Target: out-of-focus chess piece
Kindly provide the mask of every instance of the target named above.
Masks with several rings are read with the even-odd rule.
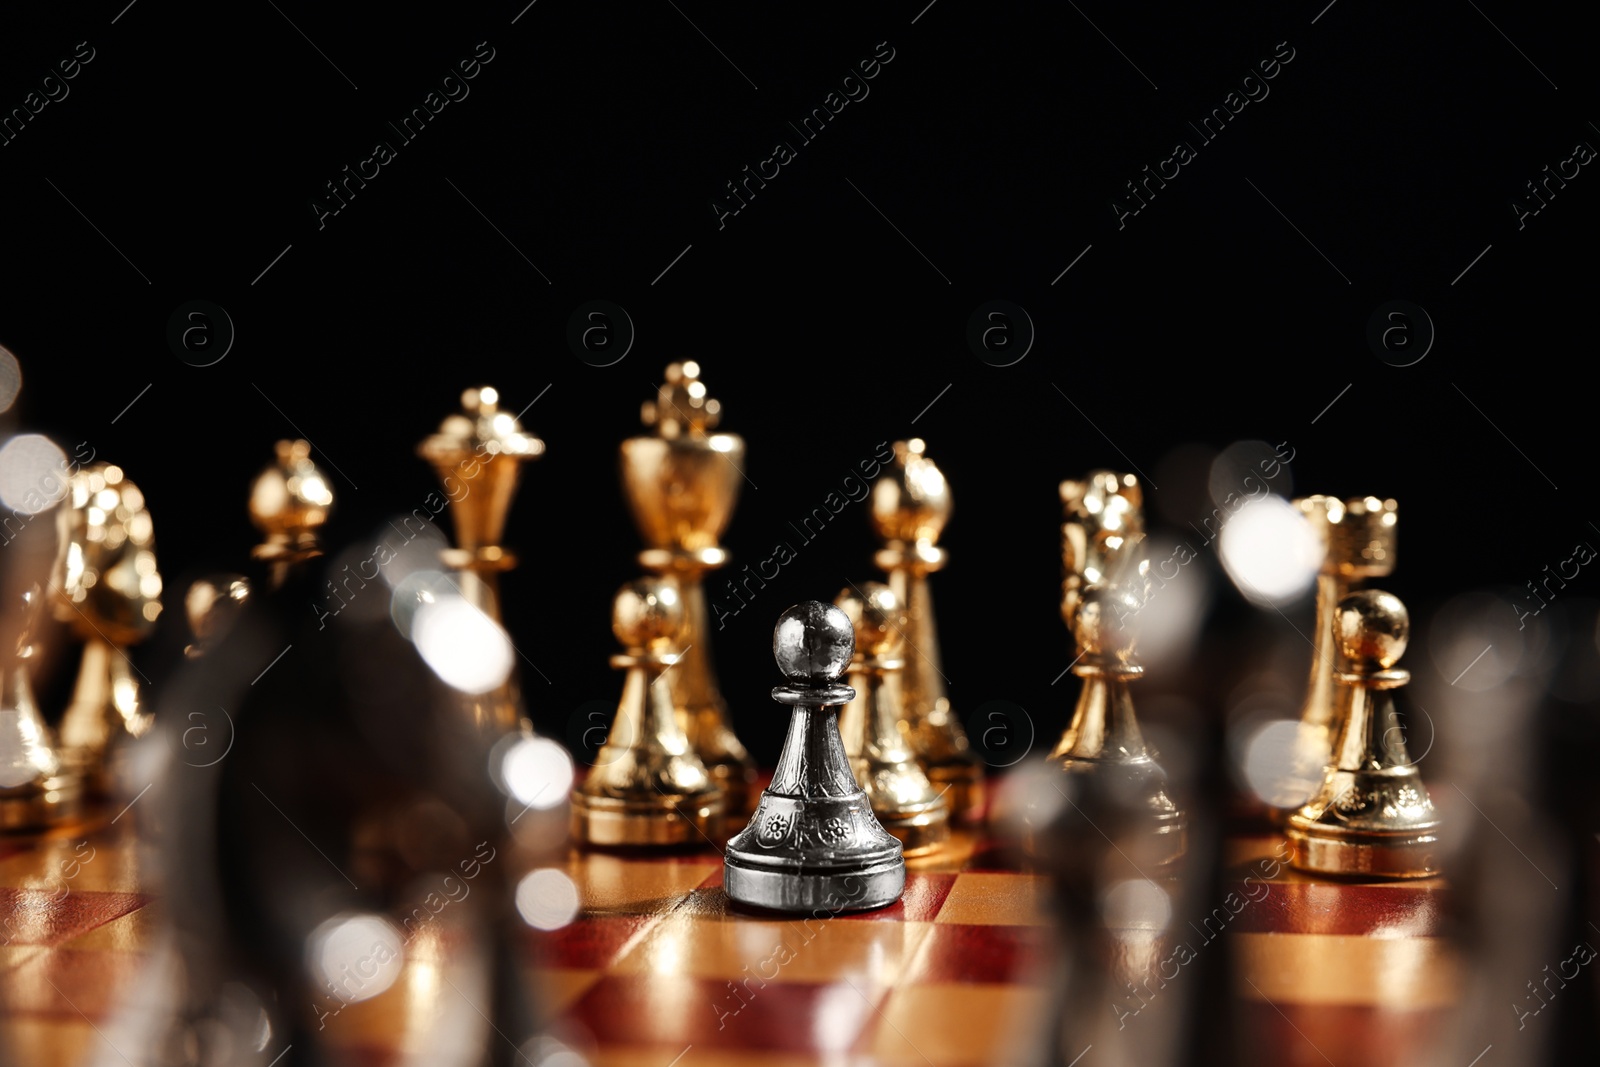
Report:
[[[854,628],[847,614],[832,605],[810,600],[785,611],[774,628],[774,658],[788,682],[772,690],[773,699],[792,708],[789,728],[772,780],[745,829],[729,842],[725,851],[724,883],[728,897],[737,904],[776,911],[827,914],[883,907],[899,899],[905,885],[905,864],[901,843],[878,823],[869,800],[853,775],[838,726],[838,709],[856,696],[853,688],[838,682],[854,653]]]
[[[272,589],[280,588],[299,565],[322,554],[318,541],[320,528],[327,522],[333,501],[333,495],[327,478],[311,459],[311,446],[305,439],[277,442],[275,461],[267,466],[253,482],[249,506],[251,520],[263,536],[263,541],[252,550],[252,557],[267,566],[269,583]]]
[[[1314,495],[1294,500],[1325,550],[1317,579],[1316,610],[1311,669],[1301,717],[1303,743],[1313,767],[1325,763],[1331,742],[1337,671],[1337,639],[1334,632],[1336,611],[1342,599],[1365,579],[1380,578],[1392,573],[1396,562],[1397,503],[1394,499],[1382,500],[1373,496],[1345,500],[1325,495]]]
[[[499,408],[499,393],[488,386],[466,390],[462,397],[463,411],[444,418],[439,430],[419,444],[418,454],[433,465],[450,502],[457,546],[442,553],[442,560],[455,576],[463,597],[496,624],[503,627],[499,591],[499,574],[515,567],[517,558],[501,544],[508,514],[517,487],[521,464],[544,454],[545,445],[538,437],[524,431],[516,416]],[[470,718],[478,727],[491,734],[532,731],[523,706],[518,673],[514,667],[502,683],[483,694],[462,696]]]
[[[1142,534],[1136,536],[1124,547],[1115,568],[1099,583],[1073,593],[1072,628],[1080,653],[1071,670],[1084,680],[1071,723],[1050,759],[1078,781],[1087,796],[1103,796],[1103,805],[1131,813],[1124,821],[1137,830],[1142,864],[1169,865],[1181,858],[1186,848],[1186,819],[1167,793],[1167,775],[1142,737],[1128,686],[1144,674],[1134,657],[1137,615],[1146,601]]]
[[[968,817],[983,805],[984,765],[971,747],[948,697],[928,576],[944,567],[948,554],[935,544],[952,511],[951,492],[941,470],[927,457],[922,439],[894,442],[894,458],[872,487],[871,516],[875,531],[885,544],[875,555],[875,564],[887,573],[889,585],[904,607],[909,661],[902,678],[910,742],[932,783],[944,792],[953,818]]]
[[[612,657],[612,666],[627,672],[615,720],[588,776],[572,796],[572,835],[577,842],[605,846],[679,845],[720,840],[725,797],[689,744],[662,675],[680,661],[675,647],[684,622],[684,607],[676,584],[660,578],[635,582],[620,589],[614,600],[613,631],[626,652]]]
[[[680,660],[666,677],[691,746],[726,795],[726,811],[730,819],[748,812],[754,799],[756,764],[734,732],[714,671],[708,611],[703,585],[704,573],[727,565],[730,555],[718,542],[731,517],[743,480],[744,440],[736,434],[712,433],[720,419],[720,404],[708,395],[697,363],[689,361],[669,365],[655,399],[644,403],[641,418],[655,432],[628,439],[621,444],[621,478],[628,504],[645,545],[638,561],[649,571],[675,579],[681,592],[685,615]]]
[[[248,579],[239,574],[218,574],[199,579],[191,584],[185,595],[184,602],[186,618],[193,641],[183,649],[186,657],[193,658],[204,654],[223,640],[236,622],[249,599],[250,589]]]
[[[37,652],[30,639],[42,597],[38,585],[0,601],[0,721],[0,831],[36,831],[73,814],[81,801],[81,781],[66,770],[54,736],[40,714],[31,686],[29,664]]]
[[[1061,608],[1063,618],[1071,628],[1079,594],[1089,586],[1105,582],[1110,571],[1131,542],[1142,537],[1144,530],[1141,488],[1135,475],[1096,469],[1080,480],[1065,480],[1058,485],[1064,516],[1062,529],[1063,589]]]
[[[162,582],[154,552],[152,524],[140,490],[116,465],[96,464],[70,476],[68,497],[57,512],[62,550],[56,565],[56,614],[84,644],[74,695],[58,729],[65,771],[81,779],[86,796],[103,799],[111,794],[121,742],[147,734],[152,720],[127,649],[151,635],[161,611]]]
[[[856,693],[840,716],[840,728],[855,777],[868,796],[879,823],[901,842],[907,857],[933,852],[949,839],[949,812],[943,796],[919,766],[906,738],[906,724],[901,685],[906,617],[898,598],[887,585],[868,582],[860,588],[843,589],[834,602],[851,620],[855,629],[855,652],[848,672]]]
[[[1409,617],[1403,602],[1385,591],[1368,589],[1348,595],[1338,603],[1333,625],[1343,668],[1334,674],[1333,747],[1321,790],[1288,820],[1287,834],[1295,867],[1318,873],[1403,878],[1437,875],[1440,822],[1417,767],[1411,763],[1397,717],[1393,693],[1410,681],[1409,671],[1393,668],[1405,650],[1409,634]]]

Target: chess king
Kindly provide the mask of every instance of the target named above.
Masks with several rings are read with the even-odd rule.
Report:
[[[717,541],[731,518],[742,480],[745,446],[741,436],[711,432],[720,421],[720,404],[708,395],[697,363],[671,363],[655,399],[643,404],[642,421],[656,432],[624,440],[621,446],[621,476],[626,498],[645,547],[638,560],[649,571],[675,580],[681,593],[685,622],[680,637],[680,659],[666,677],[684,730],[693,749],[725,795],[725,814],[732,819],[749,811],[754,798],[756,764],[730,726],[728,712],[714,673],[703,574],[728,563],[730,555]]]
[[[951,493],[942,472],[926,455],[922,439],[894,442],[894,459],[874,483],[871,495],[871,522],[885,546],[876,553],[875,564],[887,573],[889,586],[905,611],[910,661],[903,673],[903,697],[910,741],[931,782],[945,793],[952,819],[968,816],[981,805],[984,776],[982,763],[972,749],[947,695],[928,576],[944,567],[948,554],[935,544],[951,512]]]

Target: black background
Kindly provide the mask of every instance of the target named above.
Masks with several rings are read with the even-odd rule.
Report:
[[[526,469],[507,532],[523,563],[505,582],[506,613],[537,725],[558,737],[588,700],[615,701],[609,596],[636,572],[637,539],[619,493],[616,452],[669,360],[695,358],[749,451],[742,500],[724,539],[739,563],[758,561],[882,442],[919,433],[954,487],[949,570],[935,581],[952,699],[967,714],[991,699],[1015,701],[1052,736],[1067,715],[1070,642],[1058,616],[1060,480],[1103,465],[1146,473],[1153,521],[1176,527],[1211,510],[1198,479],[1161,464],[1177,445],[1258,439],[1294,449],[1291,492],[1376,493],[1402,501],[1401,568],[1388,584],[1417,608],[1479,586],[1519,587],[1594,537],[1588,379],[1597,193],[1587,167],[1519,230],[1512,198],[1596,132],[1591,47],[1571,9],[1461,4],[1032,5],[767,5],[519,3],[357,10],[253,2],[229,7],[144,0],[0,15],[0,106],[9,111],[84,40],[96,56],[0,155],[6,254],[0,258],[0,337],[26,376],[16,423],[123,465],[148,495],[169,589],[209,570],[242,568],[254,536],[244,510],[250,482],[280,437],[309,436],[339,498],[329,545],[369,543],[385,518],[420,506],[437,483],[414,449],[472,384],[494,383],[549,451]],[[853,504],[714,639],[736,725],[767,764],[778,751],[769,627],[785,607],[873,577],[866,505]],[[621,362],[597,369],[568,349],[568,316],[594,298],[626,307],[638,338]],[[1016,365],[991,367],[967,348],[968,315],[993,298],[1025,307],[1038,338]],[[1395,298],[1425,307],[1438,337],[1421,363],[1391,367],[1366,344],[1368,316]],[[238,334],[222,362],[198,369],[168,348],[168,317],[191,299],[225,307]],[[495,57],[410,145],[388,129],[485,40]],[[789,130],[882,42],[895,56],[809,145]],[[1211,144],[1189,130],[1282,43],[1295,55]],[[1183,138],[1199,156],[1120,229],[1110,201]],[[720,228],[711,200],[783,138],[798,157]],[[321,227],[310,202],[383,139],[398,157]],[[1283,628],[1231,596],[1213,618],[1218,634]],[[161,635],[138,654],[153,673],[183,638],[170,609]],[[1216,641],[1204,654],[1248,665],[1249,641]]]

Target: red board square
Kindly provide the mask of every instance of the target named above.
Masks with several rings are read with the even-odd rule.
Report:
[[[540,966],[561,969],[604,969],[621,956],[626,948],[662,918],[658,915],[623,916],[600,915],[582,917],[560,929],[545,933],[529,931],[529,939],[534,948]]]
[[[1050,932],[1048,927],[985,924],[981,925],[948,923],[933,925],[918,953],[899,984],[936,983],[994,983],[998,984],[1043,983],[1049,979],[1044,970],[1050,951]]]
[[[71,890],[63,896],[58,891],[0,888],[0,945],[58,945],[92,929],[144,907],[152,899],[144,894],[79,890]]]

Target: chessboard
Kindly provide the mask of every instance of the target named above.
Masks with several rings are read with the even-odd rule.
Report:
[[[713,847],[654,857],[571,850],[557,864],[580,894],[577,916],[556,930],[526,932],[522,958],[541,999],[548,1034],[596,1067],[849,1062],[942,1066],[1025,1063],[1045,1026],[1055,945],[1047,910],[1048,885],[988,833],[968,830],[932,858],[912,859],[901,901],[881,910],[816,918],[750,915],[731,907],[722,887],[723,863]],[[1225,883],[1238,886],[1197,929],[1165,935],[1203,955],[1218,938],[1233,955],[1233,1015],[1254,1062],[1282,1065],[1417,1063],[1439,1034],[1458,995],[1459,966],[1443,933],[1450,894],[1442,878],[1373,884],[1308,877],[1273,862],[1280,838],[1264,831],[1235,833],[1226,840]],[[0,954],[0,1032],[22,1063],[40,1067],[133,1061],[111,1045],[117,1008],[140,983],[163,906],[143,869],[130,818],[107,811],[96,821],[25,839],[0,840],[0,910],[9,924]],[[409,944],[402,977],[384,993],[323,1020],[347,1062],[380,1067],[411,1062],[442,999],[464,994],[438,981],[449,972],[449,943],[422,937]],[[1157,978],[1129,991],[1116,1021],[1132,1026],[1146,1001],[1171,987]],[[1152,957],[1171,962],[1176,954],[1162,944]],[[1180,967],[1158,972],[1181,984]]]

